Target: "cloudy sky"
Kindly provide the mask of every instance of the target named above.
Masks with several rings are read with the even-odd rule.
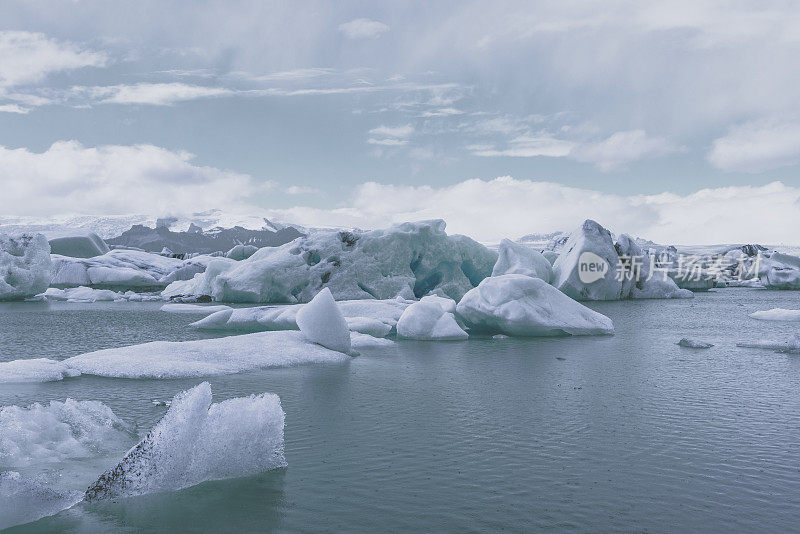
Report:
[[[749,241],[800,244],[800,179],[800,11],[794,2],[466,2],[118,2],[100,1],[49,2],[5,0],[0,13],[0,215],[47,217],[64,214],[185,213],[215,208],[231,212],[264,215],[305,224],[374,227],[411,219],[444,217],[449,229],[485,240],[570,229],[589,216],[612,229],[662,241],[687,243]]]

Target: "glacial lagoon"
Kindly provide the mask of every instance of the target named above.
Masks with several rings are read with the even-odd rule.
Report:
[[[250,477],[208,482],[179,491],[76,505],[53,516],[10,528],[9,532],[170,531],[438,531],[447,532],[552,529],[574,531],[793,530],[800,516],[800,355],[735,346],[737,342],[767,339],[787,341],[800,329],[798,322],[754,320],[747,314],[773,308],[798,309],[800,298],[796,292],[730,288],[696,294],[691,300],[647,300],[585,303],[614,320],[614,336],[558,338],[478,338],[449,342],[398,341],[392,346],[360,349],[360,355],[341,363],[308,365],[202,378],[155,380],[101,378],[87,375],[55,382],[0,385],[0,406],[23,406],[55,400],[102,401],[125,425],[112,440],[66,459],[61,455],[22,466],[0,453],[0,471],[12,470],[65,491],[82,491],[116,462],[164,415],[167,407],[155,404],[208,379],[216,401],[268,392],[279,394],[285,415],[285,455],[288,466]],[[0,361],[33,358],[63,359],[92,350],[160,340],[189,340],[220,336],[187,328],[202,315],[161,313],[159,302],[25,302],[0,304]],[[675,344],[683,337],[712,342],[711,349],[689,349]],[[15,441],[36,448],[35,438]]]

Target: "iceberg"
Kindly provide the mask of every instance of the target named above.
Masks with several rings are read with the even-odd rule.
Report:
[[[462,340],[468,338],[468,334],[459,326],[454,315],[456,304],[454,300],[433,296],[425,296],[418,302],[412,304],[404,311],[397,324],[397,334],[399,338],[422,340]]]
[[[189,282],[167,287],[163,296],[208,294],[216,301],[290,303],[307,302],[324,287],[329,288],[335,300],[372,299],[387,299],[411,293],[418,298],[438,289],[451,298],[457,299],[491,273],[498,256],[482,245],[464,236],[446,235],[444,220],[400,224],[385,230],[353,231],[317,230],[282,246],[261,248],[248,258],[225,267],[211,270],[211,266]]]
[[[769,289],[774,289],[795,290],[800,289],[800,258],[787,254],[781,253],[776,251],[770,254],[768,258],[762,254],[761,259],[762,263],[759,275],[759,277],[765,287]]]
[[[138,301],[136,302],[161,300],[161,296],[136,293],[130,290],[124,293],[116,292],[110,290],[96,289],[83,286],[63,289],[49,288],[42,294],[37,296],[45,297],[48,300],[84,303],[103,301]]]
[[[553,266],[553,285],[568,296],[576,300],[619,300],[622,296],[622,282],[616,275],[619,269],[619,257],[610,232],[593,220],[586,220],[581,227],[570,235],[561,253]]]
[[[256,246],[250,245],[237,244],[228,251],[225,255],[225,257],[238,261],[246,259],[253,255],[258,249]]]
[[[77,369],[73,369],[63,362],[44,358],[15,360],[6,362],[0,362],[0,383],[22,383],[45,382],[59,381],[66,378],[79,376],[81,373]]]
[[[714,345],[710,343],[691,339],[687,338],[683,338],[676,344],[682,347],[688,348],[699,349],[705,349],[713,347]]]
[[[511,241],[507,239],[503,239],[500,244],[498,252],[499,254],[498,259],[493,268],[491,276],[499,276],[505,274],[521,274],[541,279],[550,284],[553,274],[552,266],[549,260],[538,251],[521,244]]]
[[[296,316],[296,322],[303,336],[310,341],[339,352],[348,353],[351,347],[350,332],[346,321],[331,294],[330,289],[326,287],[319,292],[310,302],[301,307]]]
[[[364,334],[378,338],[383,338],[390,334],[393,329],[392,325],[386,323],[378,319],[367,317],[345,317],[347,324],[347,326],[351,333],[355,332]]]
[[[769,310],[762,310],[749,314],[749,317],[760,320],[775,321],[800,321],[800,310],[778,308],[774,308]]]
[[[53,277],[49,285],[60,288],[82,286],[88,286],[97,288],[123,290],[148,288],[162,290],[167,284],[162,279],[183,265],[183,260],[135,250],[114,249],[105,254],[91,258],[75,258],[52,254],[53,268]]]
[[[277,395],[267,393],[213,403],[210,384],[205,382],[175,396],[166,414],[137,445],[132,448],[116,466],[102,475],[85,491],[84,498],[87,502],[182,489],[205,481],[240,477],[286,466],[284,455],[284,413]]]
[[[18,300],[36,295],[46,290],[50,283],[51,267],[50,247],[44,235],[40,234],[26,234],[14,235],[0,234],[0,300]]]
[[[586,307],[540,279],[516,274],[510,274],[486,279],[462,298],[456,307],[457,314],[471,333],[488,334],[504,334],[512,336],[545,336],[614,334],[613,323],[609,318]]]
[[[208,315],[222,311],[232,310],[231,307],[224,305],[207,305],[197,304],[175,303],[169,303],[162,306],[160,310],[165,312],[179,314],[204,314]]]
[[[298,331],[271,331],[219,338],[177,342],[159,341],[117,348],[104,349],[74,356],[63,361],[65,365],[84,374],[109,377],[166,379],[208,376],[236,373],[263,368],[285,367],[308,363],[334,363],[349,360],[347,355],[308,341]]]
[[[89,258],[102,255],[108,253],[110,250],[107,244],[96,234],[90,231],[78,229],[65,229],[46,233],[48,238],[52,254],[78,258]]]
[[[65,492],[55,490],[33,479],[26,477],[15,471],[0,472],[0,526],[0,530],[34,521],[55,514],[72,506],[82,500],[82,494],[78,492]]]

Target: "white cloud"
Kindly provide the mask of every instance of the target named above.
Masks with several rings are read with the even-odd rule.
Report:
[[[378,21],[363,18],[359,18],[339,25],[339,30],[347,37],[351,39],[374,39],[379,37],[390,29],[387,25]]]
[[[464,112],[458,109],[450,107],[441,108],[431,111],[424,112],[421,116],[424,117],[438,117],[449,116],[462,115]]]
[[[414,127],[411,125],[404,125],[391,127],[383,125],[369,130],[370,136],[367,142],[371,144],[383,146],[402,146],[407,144],[409,139],[414,134]]]
[[[16,104],[5,104],[0,106],[0,112],[20,114],[27,114],[30,110],[29,108],[25,108],[20,106]]]
[[[570,152],[570,157],[579,161],[593,163],[600,171],[607,172],[624,168],[629,164],[643,159],[660,157],[680,150],[666,139],[659,137],[649,137],[644,130],[633,130],[629,131],[616,132],[606,139],[602,141],[578,145]]]
[[[800,163],[800,122],[758,121],[744,124],[731,129],[726,136],[714,140],[713,145],[707,156],[708,161],[719,170],[756,173]]]
[[[0,87],[11,87],[39,82],[51,73],[88,67],[101,67],[106,65],[108,59],[105,53],[85,50],[74,44],[49,38],[43,34],[24,31],[0,31]]]
[[[335,69],[329,68],[301,68],[292,70],[275,72],[261,76],[251,77],[248,76],[249,79],[259,81],[291,81],[304,80],[329,75],[335,73]]]
[[[523,135],[515,137],[509,141],[508,147],[502,149],[481,147],[481,145],[477,145],[480,148],[472,151],[474,155],[485,157],[499,157],[503,156],[512,157],[534,157],[538,156],[557,157],[563,157],[569,155],[576,144],[570,141],[555,138],[546,134],[540,134],[538,135]],[[469,145],[474,148],[476,145]]]
[[[199,86],[175,82],[176,83],[141,83],[130,85],[96,86],[92,87],[76,87],[72,89],[73,93],[88,95],[89,99],[104,103],[129,104],[171,105],[177,102],[192,100],[200,98],[235,94],[233,90],[224,88]]]
[[[292,195],[314,195],[322,193],[319,189],[308,186],[290,186],[285,189],[285,193]]]
[[[270,211],[270,216],[311,226],[356,226],[364,228],[376,228],[403,221],[442,218],[448,222],[448,232],[465,234],[486,242],[497,242],[504,237],[516,238],[528,233],[573,230],[586,218],[592,218],[619,234],[624,232],[661,242],[686,244],[752,242],[775,244],[800,244],[797,229],[800,225],[800,189],[777,182],[762,186],[726,187],[702,190],[686,195],[664,194],[625,196],[565,186],[559,184],[502,177],[486,181],[475,178],[446,187],[386,185],[369,182],[356,187],[348,206],[325,210],[301,206]]]
[[[147,145],[86,147],[75,141],[62,141],[39,153],[24,148],[16,149],[0,147],[0,183],[2,187],[2,212],[12,215],[44,215],[74,213],[99,214],[192,212],[219,207],[241,208],[246,205],[249,197],[262,189],[249,175],[193,164],[193,154]]]

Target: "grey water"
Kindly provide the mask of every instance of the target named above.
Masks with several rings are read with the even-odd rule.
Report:
[[[614,320],[615,336],[553,339],[483,338],[460,342],[397,342],[394,346],[369,350],[343,364],[312,365],[208,378],[216,401],[266,391],[279,394],[286,416],[285,440],[287,468],[240,479],[210,482],[181,491],[77,506],[39,521],[11,528],[8,532],[224,532],[529,531],[533,530],[661,532],[715,530],[747,532],[797,530],[800,509],[800,355],[735,347],[735,342],[756,339],[788,339],[800,330],[800,323],[756,321],[746,315],[762,308],[800,308],[800,293],[734,288],[696,295],[695,300],[588,303]],[[205,336],[185,326],[197,316],[164,314],[154,303],[21,303],[0,305],[0,361],[34,357],[63,358],[96,349],[155,340],[187,340]],[[0,406],[66,399],[100,400],[143,433],[167,410],[151,403],[198,384],[199,379],[133,380],[81,377],[43,384],[0,384]],[[705,351],[675,345],[684,336],[716,344]],[[102,459],[110,468],[115,458]]]

